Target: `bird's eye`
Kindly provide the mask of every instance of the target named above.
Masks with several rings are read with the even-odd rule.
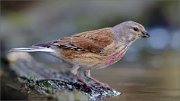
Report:
[[[140,30],[136,27],[133,27],[134,32],[135,31],[139,31]]]

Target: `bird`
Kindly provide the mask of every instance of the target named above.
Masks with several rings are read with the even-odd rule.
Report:
[[[150,37],[150,35],[146,30],[143,25],[134,21],[125,21],[112,27],[107,27],[95,30],[87,31],[78,33],[68,37],[60,38],[60,39],[47,42],[43,43],[39,43],[27,48],[14,48],[9,51],[13,52],[11,51],[24,52],[44,52],[49,53],[68,63],[72,64],[72,69],[71,67],[70,73],[74,75],[80,81],[87,86],[89,85],[85,78],[84,79],[82,75],[88,79],[99,85],[104,86],[105,84],[96,79],[92,77],[90,73],[92,69],[99,69],[107,67],[117,62],[122,59],[125,54],[132,43],[136,41],[137,39],[146,38]]]

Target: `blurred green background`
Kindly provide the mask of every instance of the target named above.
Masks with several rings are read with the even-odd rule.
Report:
[[[97,29],[105,27],[110,27],[128,20],[132,20],[143,24],[150,34],[152,36],[148,39],[137,40],[130,48],[123,59],[109,68],[95,71],[92,75],[125,93],[121,96],[106,100],[112,100],[117,101],[121,100],[128,101],[154,100],[161,101],[174,101],[180,99],[180,0],[90,0],[76,0],[78,1],[70,0],[20,0],[1,0],[0,34],[1,44],[1,67],[5,69],[6,59],[6,55],[9,49],[16,47],[27,47],[33,44],[53,40],[74,34],[79,32]]]

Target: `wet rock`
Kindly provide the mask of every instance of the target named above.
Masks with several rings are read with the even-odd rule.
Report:
[[[89,101],[101,100],[107,97],[110,97],[120,95],[120,92],[117,91],[113,89],[107,89],[109,88],[99,86],[91,82],[90,81],[90,86],[87,86],[77,80],[77,78],[72,75],[68,72],[61,72],[54,68],[49,67],[32,59],[30,60],[22,59],[18,59],[10,65],[10,69],[13,70],[16,76],[17,79],[18,77],[18,81],[21,85],[25,92],[26,91],[29,92],[29,91],[33,91],[37,92],[37,95],[43,95],[47,97],[47,101],[49,98],[50,100],[53,99],[57,100],[66,101],[67,99],[71,99],[71,101],[79,100],[79,101],[83,100],[82,101],[90,100]],[[64,99],[66,96],[66,100]]]

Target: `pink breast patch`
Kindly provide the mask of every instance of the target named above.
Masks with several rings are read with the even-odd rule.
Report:
[[[118,61],[125,55],[127,48],[128,47],[124,47],[123,49],[111,55],[106,58],[105,64],[112,64]]]

